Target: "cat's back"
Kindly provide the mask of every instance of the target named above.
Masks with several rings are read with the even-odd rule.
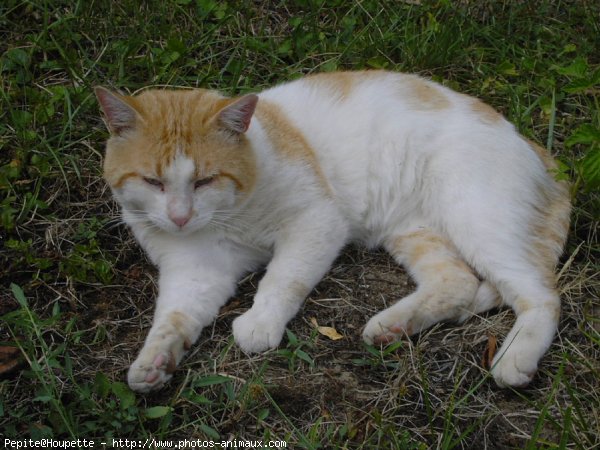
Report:
[[[365,70],[312,74],[296,80],[273,87],[261,93],[260,97],[270,102],[274,102],[298,123],[310,123],[311,119],[322,126],[327,123],[327,119],[336,119],[338,115],[346,113],[358,120],[374,116],[382,115],[391,110],[398,114],[422,116],[446,114],[455,109],[473,112],[479,114],[486,105],[471,97],[458,93],[439,84],[416,75],[378,70]],[[491,117],[493,109],[489,108],[484,112]]]
[[[377,142],[402,139],[409,135],[413,142],[429,141],[434,136],[443,137],[444,133],[475,132],[489,133],[494,130],[504,133],[512,131],[512,126],[498,112],[476,98],[456,92],[439,84],[416,75],[376,70],[371,71],[337,72],[314,74],[269,89],[260,94],[260,98],[275,107],[295,127],[305,134],[317,153],[329,154],[342,145],[347,151],[352,146],[352,154],[357,157],[357,149],[372,147],[382,148]]]

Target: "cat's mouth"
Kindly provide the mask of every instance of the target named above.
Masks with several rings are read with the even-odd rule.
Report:
[[[179,224],[169,220],[161,219],[158,223],[154,224],[169,234],[176,236],[188,236],[204,229],[210,224],[210,217],[195,215],[190,218],[185,224]]]

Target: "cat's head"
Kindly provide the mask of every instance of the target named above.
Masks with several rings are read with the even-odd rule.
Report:
[[[104,177],[122,208],[127,212],[128,221],[148,224],[174,234],[188,234],[230,214],[251,191],[255,182],[255,159],[245,135],[255,109],[258,97],[252,94],[232,99],[207,90],[148,90],[137,96],[125,96],[98,86],[95,92],[103,111],[111,136],[107,142],[104,166]]]

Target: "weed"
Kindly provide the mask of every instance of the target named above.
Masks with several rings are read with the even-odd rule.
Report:
[[[304,349],[314,347],[314,343],[299,340],[295,334],[288,329],[286,329],[287,345],[285,349],[277,350],[277,354],[287,359],[290,372],[295,372],[301,368],[298,364],[301,360],[310,367],[314,367],[314,361]],[[313,331],[313,340],[316,334]]]
[[[18,347],[26,364],[0,380],[0,434],[8,438],[88,438],[93,439],[197,436],[212,439],[286,439],[289,448],[593,448],[598,446],[598,311],[600,258],[598,248],[600,141],[599,87],[600,6],[586,1],[493,2],[296,0],[287,2],[256,2],[197,0],[86,2],[5,0],[1,5],[0,94],[0,274],[0,339],[3,345]],[[125,370],[141,345],[153,305],[155,273],[123,226],[100,175],[105,132],[91,88],[98,83],[133,92],[145,86],[215,87],[230,95],[253,91],[320,70],[383,69],[420,73],[457,90],[480,97],[507,116],[523,134],[548,147],[559,161],[558,177],[572,180],[573,223],[559,284],[564,306],[558,337],[532,386],[522,392],[499,392],[480,369],[479,357],[488,332],[502,336],[513,319],[508,312],[473,319],[456,327],[436,327],[405,343],[379,348],[359,345],[359,331],[368,316],[405,290],[406,275],[388,264],[384,256],[348,249],[310,298],[338,299],[313,312],[317,301],[307,302],[307,312],[344,329],[345,338],[334,342],[316,338],[314,329],[298,319],[290,323],[285,347],[253,358],[242,354],[232,343],[229,312],[205,333],[167,388],[147,396],[135,396],[124,383]],[[240,286],[238,298],[249,301],[256,289],[252,277]]]
[[[358,366],[367,366],[372,369],[386,368],[387,369],[398,369],[401,363],[396,352],[403,349],[403,344],[401,340],[381,348],[377,348],[371,345],[363,344],[368,354],[367,357],[361,358],[356,358],[352,360],[352,363]]]

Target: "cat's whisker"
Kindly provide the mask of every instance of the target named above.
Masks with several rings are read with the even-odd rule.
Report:
[[[236,215],[214,214],[212,218],[211,217],[211,222],[216,224],[223,225],[228,225],[237,226],[241,230],[246,230],[252,228],[252,224],[247,221],[243,216]]]
[[[138,214],[132,214],[126,219],[124,214],[120,213],[119,215],[114,217],[107,221],[105,225],[107,230],[111,230],[121,225],[128,225],[133,222],[134,223],[141,223],[145,221],[145,212],[143,217],[141,212]]]
[[[232,231],[240,234],[246,232],[248,229],[248,227],[244,227],[236,226],[236,225],[229,222],[225,222],[213,221],[211,220],[208,224],[212,226],[223,231]]]
[[[148,231],[163,231],[156,223],[147,221],[147,222],[136,224],[137,227],[141,227],[143,230]]]
[[[213,211],[213,215],[220,215],[228,217],[235,217],[233,216],[246,217],[257,218],[262,216],[261,212],[257,211],[242,209],[243,210],[235,209],[217,209]]]
[[[106,228],[107,231],[111,231],[121,226],[128,226],[128,224],[124,221],[119,221],[107,227]]]
[[[236,215],[213,214],[211,218],[211,222],[223,224],[227,224],[238,225],[242,227],[250,227],[251,225],[245,220],[241,217]]]

